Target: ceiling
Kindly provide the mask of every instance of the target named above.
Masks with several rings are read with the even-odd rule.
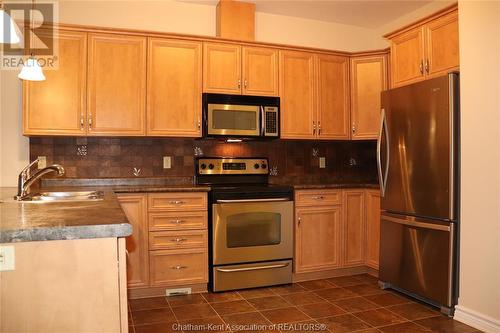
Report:
[[[434,0],[396,0],[390,1],[368,0],[363,1],[339,0],[325,0],[321,1],[315,0],[243,0],[246,2],[252,2],[256,4],[256,11],[260,12],[318,20],[322,21],[346,24],[372,29],[377,28],[400,17],[432,2]],[[207,5],[216,5],[219,0],[182,0],[180,1]]]

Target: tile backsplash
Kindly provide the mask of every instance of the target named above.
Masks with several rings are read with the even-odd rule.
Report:
[[[255,141],[239,143],[227,143],[215,140],[202,140],[175,138],[101,138],[32,137],[30,141],[30,160],[34,159],[38,156],[47,156],[47,164],[58,163],[64,166],[67,178],[170,177],[189,177],[194,175],[194,156],[255,157],[268,157],[272,175],[271,181],[275,183],[342,182],[357,182],[372,183],[377,182],[376,163],[376,141],[332,141],[324,142],[275,140],[271,141]],[[171,156],[171,169],[163,169],[163,156]],[[326,169],[319,168],[319,157],[325,157]]]

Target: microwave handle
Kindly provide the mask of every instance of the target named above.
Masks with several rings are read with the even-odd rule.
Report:
[[[265,136],[265,113],[264,108],[261,104],[260,109],[261,127],[261,136]]]

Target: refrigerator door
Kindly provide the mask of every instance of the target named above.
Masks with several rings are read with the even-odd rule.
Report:
[[[378,146],[379,174],[381,178],[382,196],[381,206],[383,210],[396,213],[450,220],[455,218],[454,195],[455,163],[454,148],[455,144],[454,121],[456,105],[456,73],[445,76],[382,92],[382,123]]]
[[[454,269],[454,250],[455,224],[451,222],[438,222],[434,220],[424,219],[407,216],[399,216],[392,214],[382,214],[381,219],[380,266],[379,279],[383,282],[417,295],[435,304],[450,307],[454,305],[453,275]]]

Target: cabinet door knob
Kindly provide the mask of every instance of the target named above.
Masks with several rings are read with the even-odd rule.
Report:
[[[313,122],[313,135],[317,134],[316,133],[316,124],[314,120]]]
[[[184,222],[184,220],[177,219],[175,220],[171,220],[170,223],[173,224],[180,224]]]
[[[318,135],[321,135],[321,124],[318,120]]]
[[[175,238],[170,241],[172,241],[178,243],[180,243],[186,241],[188,240],[185,238]]]
[[[188,266],[179,265],[175,265],[177,266],[172,266],[171,269],[179,270],[182,269],[186,269],[187,267]]]
[[[425,70],[428,75],[429,73],[429,61],[430,60],[426,59],[425,66]]]
[[[88,130],[91,131],[92,129],[93,123],[92,118],[92,114],[89,114],[88,117]]]
[[[244,87],[247,88],[247,81],[245,78],[244,83]]]
[[[352,128],[352,133],[355,134],[356,132],[356,127],[353,123]]]
[[[237,85],[239,90],[241,87],[241,79],[239,79],[238,82],[238,83]]]
[[[186,203],[183,201],[177,200],[173,200],[168,202],[170,203],[168,204],[173,204],[177,205]]]
[[[84,129],[84,116],[85,115],[81,114],[80,121],[80,130],[83,131]]]
[[[301,221],[301,217],[298,217],[298,224],[300,227]]]
[[[424,74],[423,61],[422,59],[419,66],[419,67],[421,75],[422,75]]]

